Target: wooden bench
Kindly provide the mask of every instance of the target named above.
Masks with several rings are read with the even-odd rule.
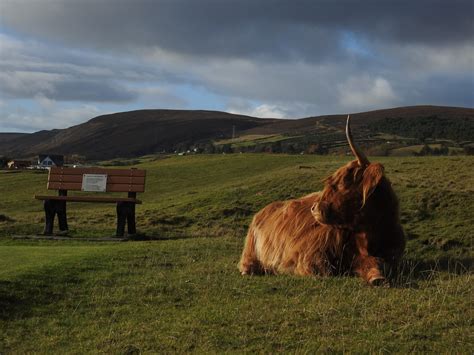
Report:
[[[146,170],[136,169],[75,168],[63,167],[53,167],[49,170],[47,186],[47,190],[58,190],[58,196],[48,195],[35,195],[35,199],[44,200],[45,220],[45,224],[44,235],[52,235],[53,229],[55,215],[58,216],[59,228],[62,233],[67,233],[68,229],[66,209],[66,202],[117,203],[117,223],[116,236],[124,236],[125,224],[127,224],[128,234],[136,234],[135,211],[135,205],[143,203],[137,199],[137,192],[145,192],[145,186]],[[100,192],[92,196],[80,195],[68,196],[68,191],[125,192],[129,193],[127,197],[104,196]]]

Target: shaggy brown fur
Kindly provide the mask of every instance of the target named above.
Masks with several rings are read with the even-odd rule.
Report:
[[[329,275],[343,273],[350,273],[358,275],[372,285],[386,284],[382,271],[382,264],[386,263],[390,266],[396,265],[403,253],[405,245],[404,233],[399,222],[399,208],[398,201],[389,181],[384,175],[383,165],[356,160],[339,169],[325,180],[324,190],[294,200],[274,202],[265,207],[254,216],[247,235],[239,267],[242,274],[280,273],[291,273],[299,275]]]

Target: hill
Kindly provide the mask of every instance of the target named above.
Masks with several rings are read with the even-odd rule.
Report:
[[[231,136],[233,127],[238,130],[245,130],[274,121],[214,111],[147,110],[141,110],[100,116],[94,118],[84,123],[66,129],[45,131],[41,131],[4,142],[0,142],[0,150],[4,155],[21,156],[33,156],[41,152],[55,153],[67,155],[78,154],[91,159],[104,159],[118,157],[133,157],[155,152],[176,150],[181,146],[203,141]]]
[[[447,152],[464,151],[464,147],[470,147],[474,141],[474,109],[466,108],[431,106],[411,106],[351,114],[356,139],[372,155],[390,155],[400,148],[405,148],[419,145],[440,143],[444,144]],[[238,149],[244,147],[254,147],[258,151],[272,151],[289,153],[304,151],[308,153],[346,153],[347,147],[344,130],[347,114],[311,117],[295,120],[288,120],[278,121],[250,129],[243,133],[236,140],[226,140],[220,143],[229,144]]]
[[[341,153],[345,152],[344,124],[346,115],[335,115],[312,117],[292,120],[284,119],[264,119],[215,111],[155,110],[140,110],[99,116],[84,123],[65,129],[58,129],[27,134],[0,134],[0,154],[15,157],[33,157],[40,153],[52,153],[68,155],[80,155],[92,160],[109,159],[120,157],[133,157],[160,152],[185,151],[192,148],[211,153],[217,150],[219,152],[227,150],[246,151],[298,152]],[[452,147],[462,149],[460,144],[469,145],[474,141],[474,109],[430,106],[412,106],[352,114],[355,133],[360,142],[372,149],[371,153],[376,155],[378,146],[391,141],[390,150],[422,144],[428,139],[433,138],[432,143],[437,143],[436,139],[447,139]],[[426,126],[426,120],[432,123],[433,130],[422,133],[422,140],[418,131]],[[447,130],[446,127],[452,125],[458,127],[460,120],[464,123],[456,130]],[[432,132],[439,132],[441,136],[431,137]],[[396,125],[385,123],[393,120],[398,120]],[[396,127],[404,127],[403,132],[398,132]],[[406,128],[413,125],[415,131]],[[440,124],[445,129],[437,129]],[[232,138],[235,131],[236,138]]]
[[[467,117],[474,119],[474,109],[466,108],[435,106],[410,106],[355,113],[351,113],[354,128],[355,127],[366,126],[385,118],[394,118],[392,117],[415,119],[425,117],[435,116],[452,120]],[[248,131],[248,133],[268,134],[283,133],[295,134],[309,132],[313,130],[317,130],[317,125],[329,125],[334,127],[344,129],[347,116],[347,113],[343,114],[316,116],[294,120],[279,120],[265,125],[264,128],[255,128]]]
[[[19,138],[19,137],[27,135],[26,133],[0,133],[0,143],[11,141],[11,140]]]

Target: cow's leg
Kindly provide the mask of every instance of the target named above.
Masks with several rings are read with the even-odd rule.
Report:
[[[254,230],[252,226],[250,226],[245,242],[243,251],[239,265],[239,269],[242,275],[261,274],[265,272],[256,254],[255,235]]]
[[[371,256],[364,256],[358,255],[354,258],[353,265],[353,271],[371,285],[376,286],[388,285],[386,280],[381,271],[381,263],[379,259]]]
[[[381,259],[368,255],[368,243],[367,238],[365,234],[357,234],[355,237],[355,253],[352,264],[352,270],[358,275],[364,279],[368,284],[375,286],[379,286],[388,285],[387,281],[383,275],[381,270],[381,266],[383,263]]]

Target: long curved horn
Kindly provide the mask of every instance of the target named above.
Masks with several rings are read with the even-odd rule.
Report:
[[[350,147],[352,152],[358,161],[359,165],[361,166],[365,166],[370,164],[369,160],[356,144],[354,143],[350,127],[350,115],[347,116],[346,129],[346,136]]]

